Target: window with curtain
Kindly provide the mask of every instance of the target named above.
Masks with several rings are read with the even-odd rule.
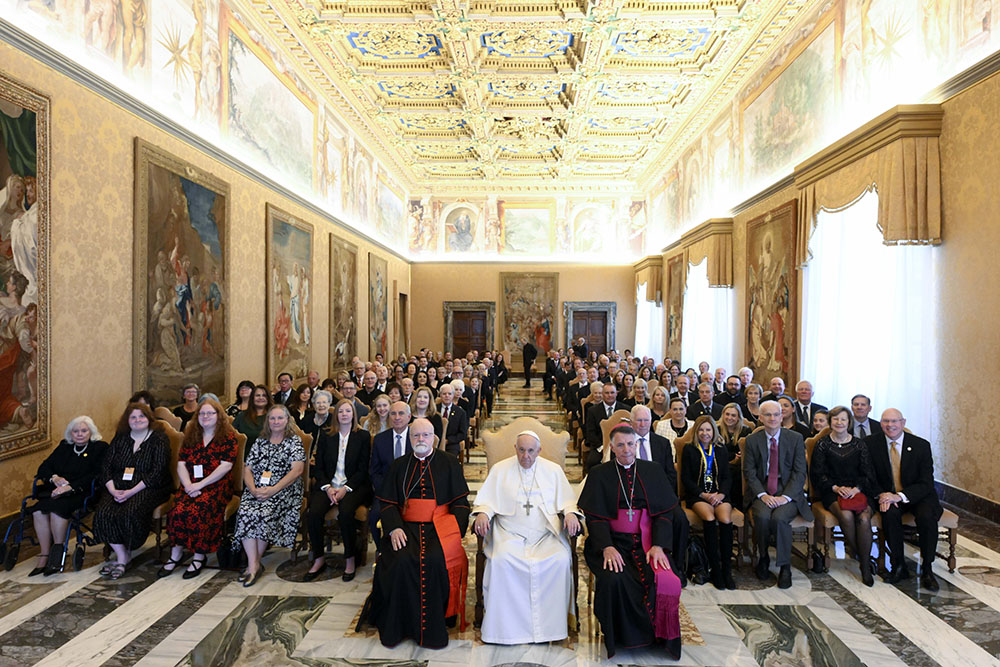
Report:
[[[634,355],[641,357],[650,356],[658,360],[663,358],[664,332],[664,316],[662,306],[646,300],[646,283],[639,283],[635,297],[637,305],[635,339],[633,350]]]
[[[803,274],[802,377],[813,382],[816,401],[829,406],[848,404],[855,393],[870,396],[873,408],[870,418],[879,420],[882,410],[893,407],[901,410],[911,431],[924,437],[929,436],[933,411],[931,397],[936,394],[933,351],[936,347],[934,286],[936,279],[936,248],[929,246],[886,246],[877,225],[878,195],[871,191],[846,208],[836,212],[821,211],[809,245],[812,256]]]
[[[732,375],[734,371],[732,360],[733,336],[733,311],[734,301],[732,289],[709,287],[708,272],[708,261],[706,257],[700,264],[688,266],[687,288],[684,294],[681,343],[681,357],[683,368],[696,367],[702,361],[708,361],[712,369],[723,367]]]

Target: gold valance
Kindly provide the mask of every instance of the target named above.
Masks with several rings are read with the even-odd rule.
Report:
[[[847,207],[872,188],[879,194],[878,223],[886,244],[936,244],[941,242],[941,189],[939,140],[943,115],[941,105],[903,105],[891,109],[795,168],[795,181],[799,191],[799,214],[795,261],[802,267],[810,260],[808,245],[820,210],[836,211]]]
[[[634,287],[634,291],[638,293],[638,288],[642,283],[646,283],[646,289],[645,300],[660,305],[662,304],[662,257],[658,255],[646,257],[634,265],[635,272]]]
[[[733,287],[733,249],[732,236],[733,220],[729,218],[715,218],[707,221],[683,235],[680,241],[683,246],[686,257],[685,274],[689,265],[698,264],[707,258],[708,263],[707,272],[710,287]]]

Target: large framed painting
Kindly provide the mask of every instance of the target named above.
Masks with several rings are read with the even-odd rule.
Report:
[[[272,205],[266,204],[266,218],[267,314],[268,337],[267,350],[267,377],[272,381],[281,373],[290,373],[294,379],[306,378],[311,362],[311,341],[312,319],[311,314],[313,227]]]
[[[226,396],[229,329],[228,304],[228,234],[229,186],[220,179],[138,138],[135,142],[136,160],[134,219],[133,386],[150,391],[159,403],[170,404],[179,402],[183,385],[193,381],[204,391]]]
[[[0,73],[0,226],[9,251],[0,254],[0,383],[0,460],[50,446],[49,417],[49,298],[48,271],[50,172],[50,98],[7,77]]]
[[[357,248],[358,247],[330,233],[330,349],[329,356],[331,369],[335,370],[348,367],[353,357],[359,354],[357,339],[357,293],[358,277]]]
[[[667,259],[667,271],[668,279],[666,304],[667,326],[666,355],[673,360],[679,360],[681,356],[681,342],[683,307],[683,303],[685,287],[685,259],[683,254],[679,254]]]
[[[512,352],[520,352],[526,339],[534,345],[540,356],[544,356],[555,344],[556,318],[556,305],[558,301],[558,273],[526,272],[500,272],[503,332],[502,343],[505,349]]]
[[[773,376],[779,376],[790,386],[797,375],[798,327],[798,311],[797,277],[794,260],[797,213],[797,202],[792,200],[748,222],[746,249],[747,320],[746,352],[747,366],[753,370],[755,381],[767,388]]]
[[[386,259],[379,257],[373,253],[369,253],[369,359],[375,360],[375,354],[382,354],[384,360],[387,354],[388,330],[387,326],[388,318],[388,264]]]

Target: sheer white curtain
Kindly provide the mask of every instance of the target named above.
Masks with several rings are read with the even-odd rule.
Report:
[[[707,268],[708,262],[707,258],[698,265],[689,265],[688,270],[687,286],[683,301],[681,358],[683,367],[696,367],[700,361],[708,361],[712,369],[724,366],[731,375],[734,371],[732,363],[733,333],[733,311],[734,301],[732,288],[709,288]]]
[[[925,246],[885,246],[877,223],[878,194],[871,192],[840,212],[821,212],[809,246],[813,256],[803,274],[802,377],[813,382],[816,401],[829,406],[848,405],[853,395],[860,393],[872,398],[872,419],[878,419],[885,408],[900,408],[911,431],[924,437],[929,436],[933,411],[936,335],[934,289],[936,278],[936,248]]]
[[[646,283],[640,283],[637,288],[636,299],[637,304],[635,338],[633,352],[637,357],[650,356],[657,360],[662,359],[664,342],[664,317],[663,308],[655,303],[646,300]]]

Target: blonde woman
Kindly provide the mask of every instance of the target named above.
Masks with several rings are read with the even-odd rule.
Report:
[[[438,437],[439,443],[443,436],[443,423],[441,417],[437,412],[433,394],[428,387],[420,387],[415,390],[412,405],[411,423],[416,419],[426,419],[432,423],[435,435]]]
[[[388,417],[391,400],[387,394],[381,394],[374,399],[372,409],[364,420],[362,427],[369,432],[372,438],[379,433],[386,430],[390,427]]]

